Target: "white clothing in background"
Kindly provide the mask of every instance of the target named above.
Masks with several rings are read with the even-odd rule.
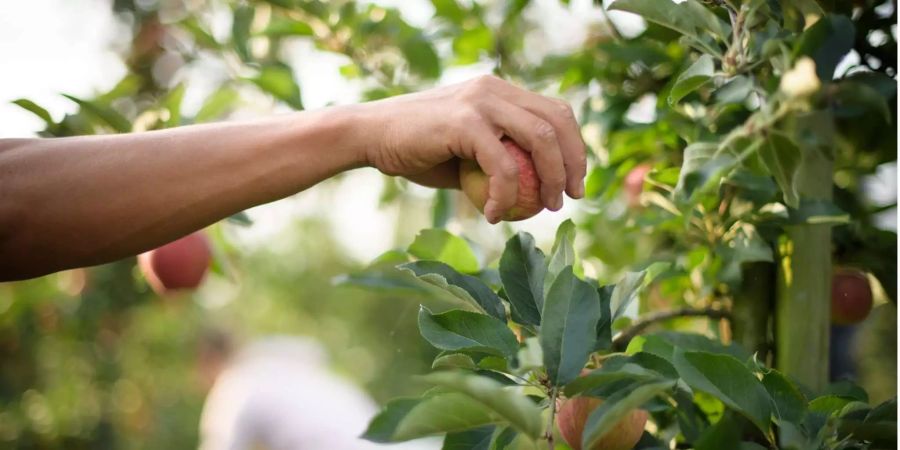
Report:
[[[379,449],[402,450],[431,450],[440,448],[440,441],[431,439],[392,445],[378,445],[359,438],[370,420],[378,411],[378,407],[362,390],[329,371],[324,353],[319,345],[309,340],[293,337],[277,337],[256,343],[243,350],[217,379],[207,398],[201,418],[201,450],[375,450]]]

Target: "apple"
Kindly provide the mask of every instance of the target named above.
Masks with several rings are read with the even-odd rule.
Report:
[[[518,166],[519,172],[517,202],[500,219],[507,221],[515,221],[527,219],[535,215],[543,209],[540,193],[541,184],[529,152],[523,149],[509,138],[502,138],[502,142],[509,153],[515,160]],[[469,199],[482,213],[489,195],[489,178],[474,160],[463,160],[460,165],[459,174],[460,185],[463,191]]]
[[[604,401],[600,398],[586,397],[576,397],[569,399],[562,399],[559,403],[559,409],[556,420],[560,433],[565,441],[575,450],[582,450],[582,437],[586,421],[592,412]],[[641,438],[649,415],[647,411],[636,409],[631,411],[622,419],[592,447],[584,450],[631,450]]]
[[[850,268],[840,268],[835,270],[832,277],[831,296],[831,313],[832,323],[839,325],[849,325],[863,321],[868,315],[873,305],[873,294],[868,278],[864,272]]]
[[[640,196],[643,191],[643,187],[646,175],[652,170],[652,165],[644,163],[638,165],[631,169],[624,179],[623,184],[623,189],[628,206],[632,208],[636,208],[640,207]]]
[[[177,240],[150,251],[138,255],[138,264],[140,270],[152,288],[157,294],[165,296],[170,295],[180,290],[196,289],[205,277],[211,262],[211,248],[208,238],[201,232],[195,232]]]

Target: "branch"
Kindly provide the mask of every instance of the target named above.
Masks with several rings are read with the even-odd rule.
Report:
[[[559,388],[555,387],[551,388],[550,403],[550,413],[546,432],[545,437],[548,443],[548,449],[553,450],[555,446],[553,434],[554,428],[554,422],[557,406],[557,400],[559,392]]]
[[[727,319],[731,320],[731,316],[730,312],[718,309],[707,308],[703,309],[682,308],[674,310],[654,312],[641,317],[630,326],[618,334],[613,340],[613,349],[617,351],[623,351],[631,340],[649,327],[657,323],[680,317],[707,317],[713,319]]]

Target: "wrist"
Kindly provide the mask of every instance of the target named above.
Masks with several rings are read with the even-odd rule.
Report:
[[[344,171],[371,165],[369,155],[373,146],[378,143],[378,136],[382,133],[377,114],[373,114],[372,108],[366,104],[329,107],[313,113],[317,115],[315,126],[319,131],[321,148],[333,153],[341,162]]]

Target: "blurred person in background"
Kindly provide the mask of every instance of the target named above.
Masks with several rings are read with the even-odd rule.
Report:
[[[376,404],[359,388],[329,370],[325,353],[321,346],[311,339],[292,336],[271,336],[254,341],[242,349],[236,349],[231,336],[220,331],[210,331],[202,338],[198,355],[198,372],[200,381],[210,390],[200,420],[200,450],[374,450],[384,448],[398,450],[428,450],[440,448],[440,441],[422,440],[388,446],[371,443],[360,438],[370,420],[378,411]]]

